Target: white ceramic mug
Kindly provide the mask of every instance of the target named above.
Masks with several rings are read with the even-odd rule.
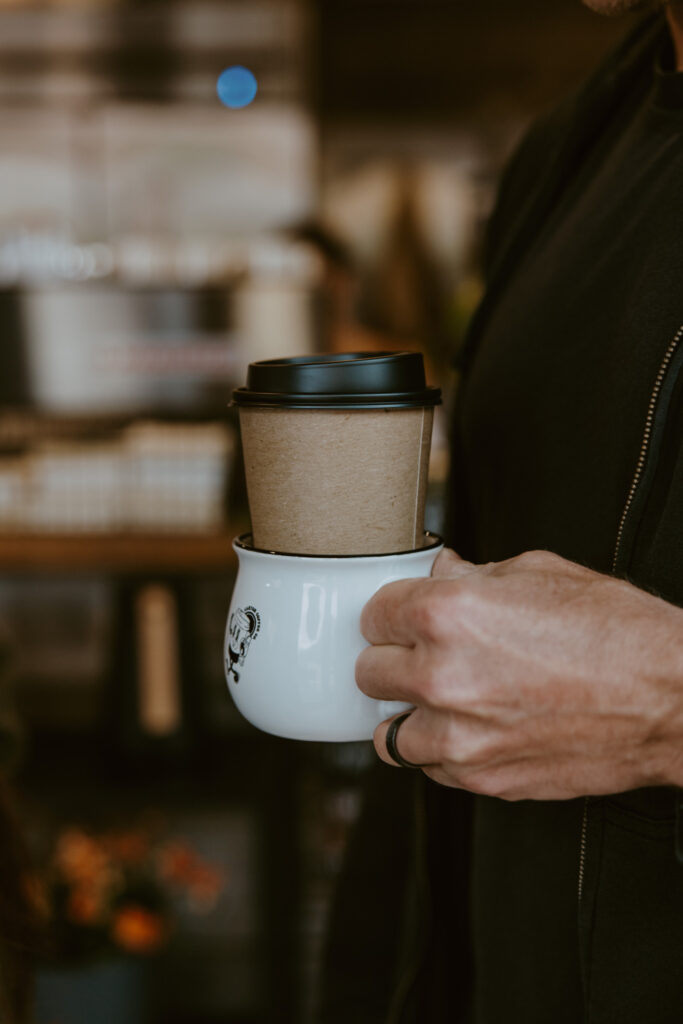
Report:
[[[410,707],[402,702],[371,700],[355,684],[355,661],[366,643],[360,631],[361,608],[380,587],[393,580],[428,576],[443,543],[439,537],[426,533],[422,549],[395,554],[352,556],[315,556],[282,554],[254,549],[247,534],[233,542],[240,564],[227,621],[224,649],[226,680],[235,704],[245,718],[261,730],[287,738],[323,741],[348,741],[370,739],[378,723]]]

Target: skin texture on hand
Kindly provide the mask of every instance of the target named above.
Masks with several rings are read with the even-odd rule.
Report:
[[[529,552],[504,562],[477,566],[462,560],[452,551],[441,553],[430,578],[388,583],[365,605],[360,626],[369,644],[356,661],[356,679],[361,690],[371,697],[407,701],[417,708],[398,731],[398,748],[404,759],[426,765],[425,773],[436,782],[506,799],[561,799],[618,792],[650,785],[683,785],[683,610],[622,581],[606,577],[547,552]],[[378,726],[374,738],[378,755],[391,765],[385,742],[388,721]]]
[[[669,6],[670,0],[582,0],[583,4],[597,13],[612,16],[618,16],[638,12],[647,12]]]

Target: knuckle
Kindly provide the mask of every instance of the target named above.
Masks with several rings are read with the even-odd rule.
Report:
[[[432,642],[438,642],[444,634],[446,625],[443,604],[438,595],[425,589],[419,592],[411,610],[412,620],[417,633],[425,639]]]
[[[457,557],[453,551],[448,548],[444,548],[439,554],[436,559],[433,566],[431,575],[434,577],[440,575],[447,575],[458,561]]]
[[[485,601],[478,587],[470,582],[471,577],[466,577],[462,580],[431,581],[431,587],[418,591],[411,611],[415,631],[426,641],[437,644],[453,639],[454,636],[469,619],[478,617]]]
[[[491,760],[491,754],[487,744],[475,738],[462,742],[458,754],[459,761],[463,766],[473,768],[480,768],[488,764]]]
[[[531,550],[521,553],[515,560],[516,564],[521,568],[530,571],[543,569],[549,567],[557,557],[553,553],[543,550]]]
[[[448,627],[451,633],[458,632],[461,637],[467,636],[474,628],[475,632],[490,614],[491,608],[487,582],[482,577],[467,577],[453,590],[446,608]]]
[[[421,703],[430,708],[439,709],[446,703],[448,684],[443,672],[437,664],[429,663],[420,671],[420,693]]]
[[[462,729],[456,725],[451,727],[449,739],[449,746],[453,754],[452,759],[465,769],[472,769],[479,770],[494,763],[500,755],[500,745],[496,738],[476,733],[470,728]]]
[[[467,718],[471,719],[476,723],[478,719],[482,721],[489,717],[489,706],[491,702],[492,688],[491,681],[483,674],[476,664],[472,665],[468,658],[467,652],[461,653],[454,676],[456,687],[454,694],[454,709]],[[471,724],[468,729],[474,730],[475,726]],[[477,733],[473,732],[469,734],[476,737]]]

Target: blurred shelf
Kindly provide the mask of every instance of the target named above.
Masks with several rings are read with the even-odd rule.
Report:
[[[150,570],[187,572],[233,570],[238,562],[231,545],[233,537],[242,531],[236,528],[223,534],[179,533],[158,534],[128,533],[124,534],[0,533],[0,571],[14,571],[47,572],[80,570],[128,573],[138,573]]]
[[[0,409],[0,430],[26,433],[40,431],[76,431],[85,429],[118,430],[142,420],[175,424],[191,424],[211,422],[230,423],[234,418],[228,402],[230,391],[240,383],[236,380],[225,384],[226,399],[209,404],[205,401],[196,409],[146,406],[142,409],[133,409],[116,412],[97,411],[69,412],[42,409],[38,407],[21,407],[4,403]]]

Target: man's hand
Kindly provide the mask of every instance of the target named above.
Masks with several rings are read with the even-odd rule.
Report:
[[[417,707],[398,733],[398,750],[406,760],[426,765],[425,773],[439,783],[508,799],[558,799],[617,792],[648,785],[683,785],[683,610],[626,583],[594,572],[547,552],[530,552],[502,563],[478,566],[461,560],[453,551],[442,552],[429,579],[396,581],[383,587],[365,606],[360,627],[371,645],[360,654],[355,673],[359,688],[373,698],[405,700]],[[379,757],[393,765],[385,744],[388,721],[374,732]]]

